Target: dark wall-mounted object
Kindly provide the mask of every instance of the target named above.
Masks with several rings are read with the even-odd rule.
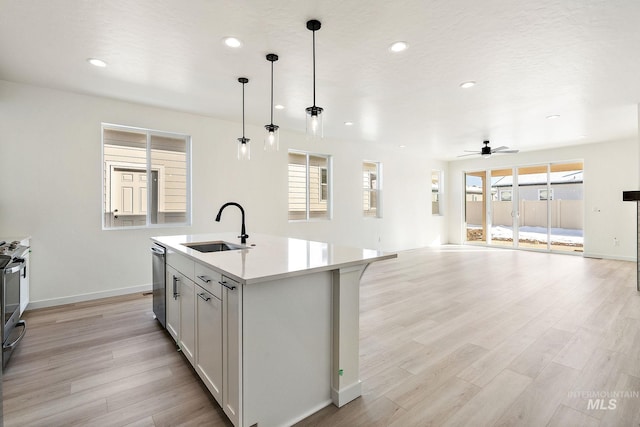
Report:
[[[640,201],[640,191],[623,191],[623,201]]]
[[[640,191],[623,191],[623,201],[632,201],[637,203],[637,228],[636,232],[637,234],[636,241],[637,253],[636,257],[637,261],[637,275],[636,279],[637,283],[637,291],[640,292]]]

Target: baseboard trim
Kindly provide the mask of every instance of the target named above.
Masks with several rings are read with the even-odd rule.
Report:
[[[102,291],[65,297],[34,301],[30,301],[26,309],[26,310],[50,307],[99,299],[104,298],[131,294],[136,293],[148,292],[152,290],[152,285],[149,284],[131,287],[114,289],[106,291]]]
[[[582,255],[586,258],[597,258],[613,260],[636,262],[636,257],[620,256],[615,256],[604,254],[590,253],[586,252]]]

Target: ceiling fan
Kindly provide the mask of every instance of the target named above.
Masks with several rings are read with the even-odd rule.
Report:
[[[489,145],[490,141],[486,140],[482,142],[484,145],[480,151],[474,151],[464,150],[470,154],[464,154],[456,157],[462,157],[480,154],[483,157],[487,158],[491,156],[491,155],[495,153],[502,154],[517,153],[520,151],[516,149],[509,149],[509,147],[503,146],[493,149]]]

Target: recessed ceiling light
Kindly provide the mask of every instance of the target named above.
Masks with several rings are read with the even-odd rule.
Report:
[[[408,47],[408,43],[403,41],[397,41],[392,44],[389,48],[390,51],[395,52],[401,52],[407,49]]]
[[[95,58],[88,58],[87,61],[92,65],[97,67],[101,67],[103,68],[107,66],[106,62],[102,60]]]
[[[552,120],[560,118],[560,115],[554,114],[555,115],[550,115],[546,116],[546,119],[548,119]]]
[[[282,110],[286,107],[282,106],[284,105],[278,104],[274,106],[275,109]]]
[[[238,48],[242,46],[242,42],[237,38],[233,37],[226,37],[223,41],[226,46],[233,48]]]
[[[465,88],[470,88],[476,85],[476,82],[474,81],[464,81],[466,82],[462,82],[459,86],[462,88],[467,89]]]
[[[399,145],[399,148],[403,149],[406,148],[406,145]]]
[[[345,121],[344,124],[346,126],[353,126],[354,123],[350,121]]]

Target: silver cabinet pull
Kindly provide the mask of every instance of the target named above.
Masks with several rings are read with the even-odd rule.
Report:
[[[233,286],[229,285],[224,281],[219,281],[218,283],[230,290],[235,290],[236,288],[236,286]]]
[[[203,276],[198,276],[196,277],[206,283],[210,283],[212,280],[206,276],[202,275]]]
[[[177,276],[173,275],[173,296],[174,300],[177,300],[177,298],[179,295],[177,288],[177,283],[179,279]]]
[[[207,296],[203,293],[199,293],[198,296],[205,301],[209,302],[211,298]]]

